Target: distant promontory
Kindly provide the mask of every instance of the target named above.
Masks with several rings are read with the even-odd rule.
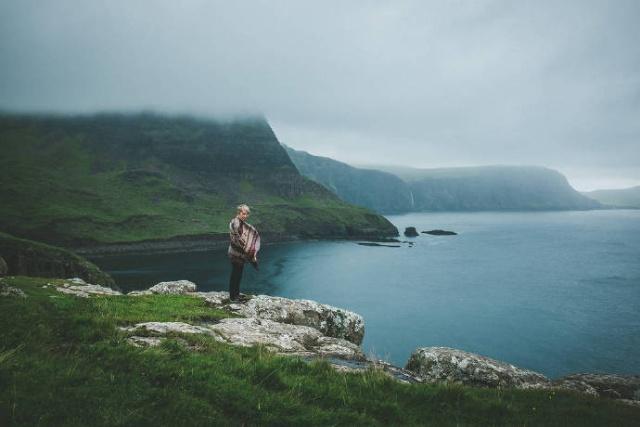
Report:
[[[318,182],[348,202],[366,207],[381,213],[393,213],[439,211],[505,211],[582,210],[602,208],[602,204],[574,190],[562,174],[549,168],[533,166],[495,166],[424,169],[384,166],[377,166],[366,169],[357,168],[329,158],[316,156],[286,147],[290,157],[302,174]]]

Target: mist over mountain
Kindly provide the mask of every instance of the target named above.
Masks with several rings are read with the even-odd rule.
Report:
[[[357,168],[341,162],[325,157],[315,156],[303,151],[295,150],[283,144],[288,154],[300,172],[305,176],[321,184],[330,190],[343,200],[353,204],[366,207],[380,213],[393,213],[406,212],[412,209],[412,199],[410,187],[404,181],[393,174],[377,170]]]
[[[582,194],[599,202],[605,205],[618,208],[640,208],[640,186],[630,187],[632,188],[620,189],[606,189],[584,192]]]
[[[393,166],[374,166],[379,170],[355,168],[328,158],[315,156],[288,148],[288,153],[302,174],[320,183],[344,199],[380,212],[439,211],[530,210],[564,210],[601,208],[601,204],[581,194],[571,187],[565,177],[557,171],[543,167],[527,166],[499,166],[422,169]]]
[[[148,114],[102,114],[83,116],[18,115],[0,115],[0,138],[2,150],[0,161],[0,230],[22,237],[73,247],[97,244],[183,238],[228,239],[228,221],[235,213],[235,206],[245,202],[253,208],[251,222],[268,238],[381,236],[395,235],[398,231],[386,219],[366,209],[349,205],[321,186],[300,175],[264,118],[258,116],[226,121]]]

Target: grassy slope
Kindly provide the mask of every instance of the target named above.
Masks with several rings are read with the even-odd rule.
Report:
[[[351,234],[394,234],[395,230],[389,222],[365,209],[347,205],[320,186],[300,176],[264,120],[228,123],[148,115],[126,116],[105,115],[70,118],[38,116],[0,116],[0,199],[0,229],[18,236],[67,245],[139,241],[184,236],[226,234],[229,219],[235,214],[234,207],[242,201],[253,207],[253,221],[266,235],[335,236],[347,237]],[[252,153],[249,160],[237,155],[236,151]]]
[[[8,275],[23,275],[53,277],[79,277],[92,284],[98,284],[115,288],[115,282],[112,277],[102,271],[93,263],[69,251],[53,246],[25,239],[20,239],[5,233],[0,232],[0,255],[8,263]]]
[[[501,390],[478,389],[459,386],[400,384],[375,371],[356,374],[337,373],[322,360],[309,364],[297,358],[275,356],[260,348],[239,348],[218,343],[207,337],[184,336],[188,343],[198,346],[199,351],[187,351],[179,341],[171,339],[157,349],[142,349],[131,347],[116,326],[139,321],[163,320],[206,321],[224,317],[224,313],[207,308],[201,300],[183,296],[107,297],[77,298],[40,287],[47,279],[17,277],[3,279],[5,283],[24,289],[29,298],[0,298],[0,424],[5,425],[250,425],[425,425],[637,425],[640,409],[566,392]]]

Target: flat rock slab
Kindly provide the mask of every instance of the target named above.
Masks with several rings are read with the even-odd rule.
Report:
[[[197,292],[192,295],[202,298],[212,307],[223,308],[246,317],[269,320],[276,322],[294,325],[308,326],[316,329],[326,336],[344,339],[358,345],[362,342],[364,335],[364,319],[359,314],[328,305],[309,300],[294,300],[285,298],[262,295],[251,297],[241,295],[241,300],[237,302],[230,302],[228,292]]]
[[[467,385],[494,388],[500,387],[524,389],[541,388],[549,388],[551,384],[548,378],[539,373],[517,367],[507,363],[476,354],[446,347],[428,347],[415,350],[412,354],[405,368],[410,370],[428,382],[445,382],[458,383]]]
[[[285,324],[253,318],[240,318],[236,319],[222,319],[219,323],[211,325],[192,325],[182,322],[147,322],[120,329],[134,333],[142,330],[161,335],[172,333],[201,334],[212,336],[218,341],[239,346],[247,346],[262,345],[270,350],[281,354],[332,357],[357,360],[366,360],[359,346],[343,339],[323,336],[318,330],[305,326]]]
[[[151,292],[157,294],[185,294],[195,292],[197,287],[195,283],[187,280],[180,280],[174,281],[161,282],[148,289]]]
[[[83,284],[72,284],[79,282],[70,280],[71,283],[65,283],[60,286],[56,287],[56,290],[60,292],[77,296],[87,298],[91,295],[122,295],[122,293],[114,290],[110,288],[98,285],[88,284],[83,281],[82,280]]]

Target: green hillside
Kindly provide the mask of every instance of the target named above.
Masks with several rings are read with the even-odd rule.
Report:
[[[605,205],[618,208],[640,208],[640,186],[637,186],[629,188],[623,189],[601,190],[597,190],[588,192],[583,192],[582,194],[599,202]]]
[[[355,207],[343,202],[323,187],[301,176],[279,143],[265,119],[259,117],[222,121],[143,114],[130,115],[106,114],[87,116],[0,115],[0,230],[19,236],[75,248],[108,243],[200,237],[210,239],[226,239],[228,222],[240,202],[252,206],[252,221],[266,238],[387,236],[398,232],[390,222],[366,209]]]

